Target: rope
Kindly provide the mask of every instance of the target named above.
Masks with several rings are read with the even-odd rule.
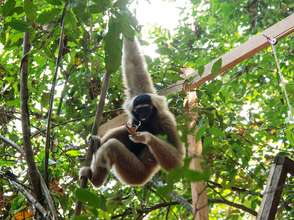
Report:
[[[280,63],[277,56],[275,45],[277,44],[277,40],[275,38],[271,38],[263,34],[263,35],[267,40],[271,46],[277,69],[278,74],[280,79],[280,84],[279,84],[284,94],[288,108],[288,115],[287,122],[292,123],[294,123],[293,110],[293,108],[290,102],[288,92],[287,94],[286,86],[287,82],[284,78],[280,67]]]

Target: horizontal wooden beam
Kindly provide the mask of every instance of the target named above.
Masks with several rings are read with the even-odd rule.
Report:
[[[268,41],[265,36],[272,38],[279,39],[288,35],[294,31],[294,12],[293,14],[284,19],[265,30],[261,33],[251,38],[243,44],[235,48],[221,56],[204,66],[204,72],[201,77],[196,70],[193,74],[188,77],[194,77],[194,79],[190,85],[189,84],[189,89],[192,89],[198,87],[208,81],[212,80],[217,74],[213,75],[211,72],[212,67],[216,60],[222,58],[222,66],[220,70],[219,74],[222,74],[235,66],[241,62],[253,56],[258,52],[262,50],[266,47],[270,45]],[[184,84],[185,80],[181,80],[177,82],[160,91],[160,94],[165,95],[182,91]]]
[[[253,37],[243,44],[237,47],[226,53],[220,57],[205,65],[203,74],[200,76],[197,71],[196,71],[188,77],[195,77],[191,84],[189,84],[189,89],[192,89],[198,87],[208,81],[212,80],[218,74],[212,75],[211,72],[212,67],[216,60],[222,58],[222,66],[220,70],[219,74],[223,74],[227,71],[235,66],[241,62],[251,57],[266,47],[270,45],[265,36],[272,38],[279,39],[288,35],[294,31],[294,13],[286,18],[270,27],[261,33]],[[100,126],[99,131],[99,135],[103,135],[108,129],[124,124],[126,120],[126,115],[120,115]],[[186,80],[181,80],[164,89],[159,91],[159,94],[166,95],[182,91]]]

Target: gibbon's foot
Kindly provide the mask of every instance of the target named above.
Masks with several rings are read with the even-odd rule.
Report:
[[[108,175],[108,171],[109,172],[106,168],[101,167],[97,167],[95,171],[93,171],[92,178],[90,180],[93,184],[94,186],[98,187],[102,185],[105,181]]]
[[[79,179],[86,178],[91,179],[92,177],[92,172],[90,167],[82,167],[79,171]]]

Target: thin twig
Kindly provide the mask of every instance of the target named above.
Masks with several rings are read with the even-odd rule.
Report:
[[[48,204],[50,210],[53,217],[52,218],[53,220],[57,220],[58,219],[57,212],[54,206],[54,203],[49,190],[42,176],[38,170],[37,171],[40,181],[42,190],[45,195],[46,200]],[[16,149],[21,153],[22,151],[21,147],[14,142],[10,140],[7,142],[5,142]],[[19,183],[17,184],[21,184],[21,185],[23,184]]]
[[[16,143],[9,139],[5,137],[0,134],[0,138],[4,141],[3,142],[9,145],[19,152],[23,155],[25,155],[25,153],[23,149],[16,144]]]
[[[67,69],[64,74],[65,76],[65,81],[63,85],[63,89],[62,90],[61,95],[58,106],[57,110],[57,114],[58,116],[60,115],[63,102],[64,98],[66,94],[67,89],[67,85],[74,66],[72,65],[70,65]]]
[[[228,205],[236,208],[251,214],[251,215],[256,216],[257,216],[257,212],[256,211],[245,206],[241,204],[235,203],[225,199],[209,199],[209,202],[212,203],[220,203]]]
[[[108,88],[109,86],[110,77],[110,73],[106,72],[104,75],[102,87],[100,97],[99,102],[96,109],[95,120],[94,125],[93,123],[91,134],[93,135],[97,135],[98,133],[98,128],[101,123],[102,119],[103,111]]]
[[[60,62],[62,58],[62,54],[64,45],[64,20],[67,6],[68,2],[66,2],[64,6],[64,7],[61,19],[61,29],[59,41],[58,54],[55,65],[55,72],[54,72],[52,84],[50,93],[50,97],[48,115],[47,121],[46,138],[45,150],[44,169],[44,178],[47,185],[48,183],[48,172],[49,152],[51,143],[50,136],[51,124],[51,120],[53,108],[54,94],[57,81],[57,75]]]
[[[237,192],[244,193],[252,195],[256,195],[257,196],[262,197],[262,194],[261,194],[257,192],[252,191],[242,188],[234,186],[229,186],[229,188],[233,191]],[[215,187],[221,188],[224,189],[224,188],[225,187],[220,184],[212,181],[208,181],[209,186],[210,184],[214,186]]]
[[[93,135],[97,135],[99,126],[102,120],[103,108],[104,108],[106,96],[109,85],[110,78],[110,74],[109,72],[105,72],[99,102],[96,109],[95,120],[93,125],[92,128],[91,134]],[[96,150],[96,146],[95,142],[93,140],[89,141],[89,144],[86,157],[84,164],[84,166],[89,166],[91,162],[93,154]],[[80,215],[82,207],[82,203],[79,201],[77,201],[75,211],[75,215]],[[81,178],[80,181],[80,187],[82,188],[86,188],[88,179],[86,178]]]
[[[39,173],[40,178],[41,176],[40,180],[41,182],[41,186],[47,202],[50,210],[53,217],[52,219],[55,220],[59,219],[58,218],[57,210],[55,208],[54,203],[49,190],[45,181],[42,177],[40,171]]]
[[[141,214],[147,214],[155,210],[169,207],[175,205],[181,205],[181,202],[177,201],[172,201],[168,202],[165,202],[154,205],[150,207],[139,209],[133,210],[135,209],[129,208],[127,208],[122,214],[118,214],[114,216],[111,217],[111,219],[114,219],[119,218],[125,215],[125,213],[132,214],[134,211]],[[241,204],[239,204],[229,201],[225,199],[209,199],[209,203],[220,203],[228,205],[236,208],[249,213],[252,215],[257,216],[257,212],[256,211],[245,206]],[[200,207],[197,211],[199,211],[199,210],[204,207]],[[190,200],[186,200],[190,202],[192,201]],[[209,204],[205,205],[206,206]]]
[[[12,175],[7,175],[0,173],[0,177],[5,179],[9,181],[11,185],[12,185],[22,193],[27,199],[30,202],[31,206],[35,207],[42,215],[44,218],[49,220],[49,214],[45,209],[36,199],[26,188],[15,179]]]

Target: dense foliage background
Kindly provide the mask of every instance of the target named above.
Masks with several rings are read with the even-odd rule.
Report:
[[[210,219],[245,219],[253,216],[242,210],[220,203],[213,203],[213,199],[219,198],[258,211],[270,166],[275,155],[280,152],[293,158],[294,148],[294,125],[288,120],[287,105],[279,84],[279,80],[270,47],[234,68],[225,75],[203,85],[197,89],[200,105],[196,110],[200,114],[198,138],[202,139],[204,147],[205,174],[188,172],[167,174],[162,172],[144,187],[130,187],[122,185],[111,176],[107,184],[98,190],[92,187],[87,191],[78,191],[78,170],[85,153],[86,143],[89,136],[101,87],[103,75],[106,70],[112,72],[103,121],[106,121],[120,114],[124,96],[122,90],[121,74],[119,69],[121,53],[121,33],[131,37],[137,30],[140,39],[140,26],[128,8],[129,2],[125,0],[70,0],[66,10],[64,47],[54,102],[52,122],[52,146],[49,163],[49,187],[60,216],[65,219],[72,218],[77,197],[86,203],[85,219],[97,216],[101,219],[141,219],[147,215],[149,219],[192,219],[192,214],[188,204],[191,200],[190,179],[205,179],[208,183],[208,195],[210,199]],[[61,17],[66,0],[40,0],[32,2],[28,0],[1,0],[0,19],[0,134],[22,146],[22,136],[20,118],[19,70],[21,65],[23,32],[28,31],[30,35],[31,49],[29,56],[29,107],[32,133],[31,137],[35,160],[41,173],[44,171],[44,157],[45,135],[50,92],[58,48]],[[183,6],[180,24],[172,34],[161,27],[154,27],[142,44],[157,44],[159,57],[147,57],[149,68],[158,89],[164,88],[180,79],[181,69],[187,67],[197,69],[210,61],[249,39],[254,35],[293,13],[294,5],[293,0],[191,0],[191,4]],[[5,177],[8,171],[12,172],[20,183],[29,186],[26,161],[21,154],[0,140],[0,219],[18,218],[19,212],[31,209],[31,205]],[[294,105],[294,43],[293,34],[278,42],[276,48],[284,76],[288,82],[287,89],[291,103]],[[180,133],[184,142],[188,133],[195,134],[195,130],[187,129],[187,120],[183,107],[184,93],[168,96],[170,108],[176,116]],[[293,178],[289,177],[286,182],[278,212],[277,219],[294,219],[294,209]]]

